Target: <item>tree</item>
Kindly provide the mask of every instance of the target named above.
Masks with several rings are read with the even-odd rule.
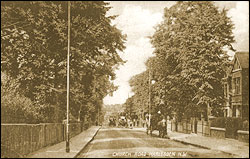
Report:
[[[138,113],[142,111],[148,111],[148,104],[149,100],[148,95],[148,71],[147,73],[146,71],[134,76],[130,79],[129,83],[132,88],[133,93],[134,91],[134,97],[133,95],[134,100],[133,103],[134,103],[133,107],[134,107],[133,109],[137,110]]]
[[[124,109],[124,112],[130,117],[132,117],[132,113],[134,112],[136,107],[135,106],[134,102],[135,98],[134,97],[136,96],[131,96],[133,97],[129,97],[123,105]]]
[[[23,2],[19,2],[1,2],[1,22],[1,50],[2,60],[7,62],[0,66],[10,76],[17,79],[23,94],[32,100],[41,104],[50,104],[56,109],[61,110],[62,114],[57,121],[65,117],[65,101],[66,76],[67,42],[67,2],[44,2]],[[71,2],[71,39],[70,72],[70,99],[72,104],[71,111],[73,114],[78,116],[83,107],[87,109],[87,113],[95,107],[93,101],[102,101],[103,96],[115,90],[110,81],[115,79],[114,69],[124,62],[116,51],[122,51],[125,47],[124,45],[125,37],[115,26],[111,25],[111,21],[116,16],[105,16],[110,7],[107,7],[108,3],[100,1],[98,2],[78,2]],[[94,89],[93,84],[102,85],[103,89],[98,92],[101,95],[94,97],[92,90]],[[94,80],[94,77],[99,77],[103,80]]]
[[[189,114],[184,111],[192,112],[197,112],[206,110],[208,104],[215,109],[220,109],[223,101],[222,79],[225,73],[225,68],[228,64],[228,56],[224,48],[227,48],[233,50],[231,43],[235,41],[232,33],[233,25],[230,19],[226,16],[227,10],[220,10],[211,2],[196,2],[178,2],[173,6],[169,8],[165,8],[164,17],[164,21],[159,25],[158,25],[154,34],[151,39],[151,41],[155,49],[154,53],[161,63],[161,74],[165,76],[162,80],[166,85],[169,95],[167,101],[174,104],[176,112],[183,116],[183,114]]]
[[[130,79],[129,83],[132,88],[133,93],[134,91],[133,102],[133,108],[139,115],[142,111],[143,112],[145,113],[149,111],[149,109],[154,113],[159,111],[160,110],[159,105],[161,104],[162,94],[162,89],[161,85],[163,85],[159,82],[156,82],[155,84],[149,83],[149,75],[150,77],[151,75],[150,79],[155,81],[159,81],[160,80],[160,76],[159,71],[156,70],[157,67],[154,66],[158,64],[158,59],[154,58],[156,57],[152,57],[147,60],[145,64],[146,64],[147,70],[139,74],[134,76]],[[150,102],[149,99],[149,90],[150,90],[150,95]],[[151,107],[149,108],[149,101]],[[149,84],[150,84],[150,89],[149,88]],[[160,91],[158,93],[157,89],[158,90]]]

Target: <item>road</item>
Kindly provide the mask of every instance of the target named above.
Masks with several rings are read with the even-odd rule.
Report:
[[[201,148],[190,145],[188,145],[168,139],[164,138],[160,138],[156,136],[152,136],[146,135],[146,133],[140,130],[131,129],[125,128],[118,128],[103,127],[99,131],[92,142],[76,157],[81,158],[233,158],[228,154],[222,152],[211,150]]]

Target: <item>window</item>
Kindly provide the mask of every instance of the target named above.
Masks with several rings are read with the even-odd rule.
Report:
[[[236,77],[238,78],[235,78],[234,82],[235,88],[235,94],[240,94],[240,77]]]

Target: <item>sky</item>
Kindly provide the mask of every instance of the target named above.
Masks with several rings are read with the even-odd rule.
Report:
[[[146,70],[145,63],[147,59],[153,55],[154,47],[153,49],[148,36],[154,35],[154,26],[160,23],[163,19],[164,7],[170,7],[176,3],[173,1],[105,1],[110,3],[111,8],[107,15],[119,15],[112,23],[116,25],[118,29],[122,30],[122,33],[127,35],[126,48],[123,52],[119,52],[119,54],[123,60],[128,61],[123,65],[122,65],[115,71],[116,75],[116,79],[114,81],[115,85],[119,86],[118,90],[114,92],[112,97],[107,95],[104,99],[104,104],[108,105],[113,104],[123,104],[127,98],[132,96],[133,94],[130,87],[128,82],[131,77],[142,72]],[[233,44],[233,47],[238,51],[249,51],[249,1],[216,1],[215,4],[217,6],[221,9],[225,7],[228,11],[228,17],[230,17],[232,21],[235,25],[233,32],[235,36],[236,43]],[[227,53],[232,56],[234,55],[234,52]]]

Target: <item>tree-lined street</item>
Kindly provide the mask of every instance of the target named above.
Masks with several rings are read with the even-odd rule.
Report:
[[[249,45],[249,37],[244,33],[249,31],[249,10],[249,2],[184,1],[143,2],[135,1],[124,2],[102,1],[1,1],[1,135],[1,157],[12,158],[36,157],[45,158],[56,157],[101,158],[153,158],[157,157],[172,158],[220,158],[249,157],[249,95]]]

